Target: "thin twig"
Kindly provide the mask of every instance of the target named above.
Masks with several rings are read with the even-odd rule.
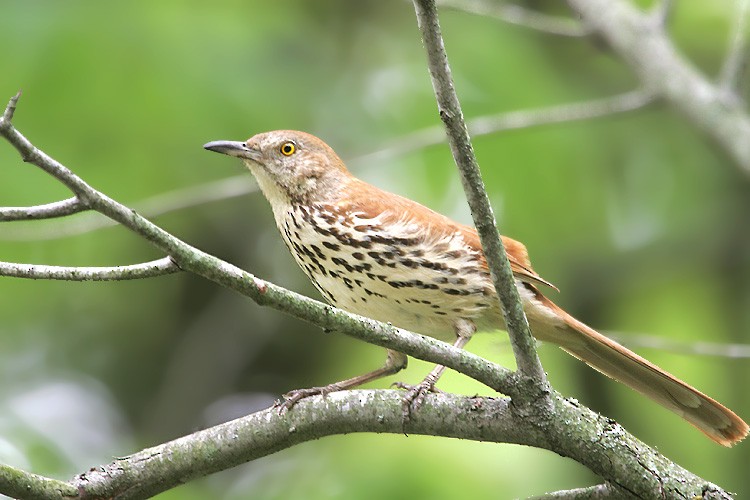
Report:
[[[494,285],[500,300],[519,373],[539,384],[538,388],[541,393],[546,382],[546,376],[535,349],[535,342],[531,335],[507,255],[499,234],[464,120],[460,104],[456,94],[440,28],[434,0],[414,0],[418,22],[428,57],[428,65],[441,119],[445,124],[452,153],[459,170],[463,186],[491,273]],[[537,394],[523,396],[537,398]]]
[[[674,10],[674,4],[673,0],[658,0],[652,8],[649,14],[655,27],[662,29],[666,26]]]
[[[538,126],[572,122],[613,115],[640,109],[654,101],[654,94],[644,89],[638,89],[609,97],[576,103],[563,104],[535,110],[523,110],[491,116],[475,118],[467,122],[468,128],[472,136],[480,136],[508,130],[524,129]]]
[[[602,117],[641,109],[654,101],[654,96],[646,90],[639,89],[608,97],[575,103],[569,103],[535,109],[512,111],[477,117],[466,121],[469,133],[473,138],[511,130],[517,130]],[[445,143],[446,137],[444,126],[434,126],[415,131],[397,139],[382,149],[354,158],[350,163],[354,164],[379,161],[400,156],[416,151]]]
[[[750,344],[722,343],[695,341],[684,341],[648,335],[640,335],[624,334],[607,331],[606,335],[629,348],[647,348],[689,355],[710,356],[732,359],[745,359],[750,358]]]
[[[16,95],[11,98],[3,113],[3,114],[0,118],[0,129],[4,123],[10,124],[13,118],[16,109],[17,103],[21,95],[21,91],[19,90]]]
[[[742,72],[746,63],[747,36],[746,32],[748,12],[750,5],[750,0],[736,0],[736,11],[732,25],[732,29],[729,38],[729,48],[719,75],[718,84],[728,96],[738,97],[736,92]]]
[[[525,8],[518,5],[508,4],[501,2],[491,2],[487,0],[438,0],[439,6],[475,14],[495,18],[507,23],[520,26],[549,34],[572,37],[580,37],[587,36],[591,31],[574,20],[565,18],[548,15]]]
[[[0,261],[0,276],[34,279],[73,281],[119,281],[141,279],[176,273],[181,270],[168,256],[157,260],[131,265],[104,267],[75,267],[40,265],[4,262]]]
[[[78,197],[72,197],[67,199],[47,204],[27,207],[0,207],[0,222],[47,219],[67,216],[89,209],[79,201]]]
[[[133,208],[138,212],[149,218],[155,218],[170,213],[201,205],[243,196],[257,191],[257,187],[247,175],[231,177],[174,190],[150,197],[133,204]],[[26,226],[4,228],[0,237],[1,241],[32,241],[51,240],[80,235],[109,227],[116,227],[118,223],[97,213],[85,213],[78,217],[59,221],[53,226],[31,228]],[[0,209],[0,221],[2,221],[2,209]]]

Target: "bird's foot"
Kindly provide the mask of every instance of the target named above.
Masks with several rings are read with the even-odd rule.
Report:
[[[288,411],[301,400],[316,395],[326,396],[330,393],[342,390],[338,384],[330,384],[325,386],[297,389],[288,392],[283,395],[283,400],[277,400],[274,405],[280,415]]]
[[[420,383],[416,385],[412,385],[401,382],[394,382],[391,387],[396,387],[407,391],[402,400],[402,417],[403,423],[407,423],[411,416],[411,412],[419,410],[422,405],[427,394],[431,392],[438,393],[444,393],[435,387],[435,381],[428,377]]]

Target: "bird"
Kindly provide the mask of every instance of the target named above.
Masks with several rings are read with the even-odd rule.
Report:
[[[297,264],[329,303],[344,310],[453,343],[462,349],[476,331],[505,330],[502,311],[476,229],[456,222],[408,198],[384,191],[353,176],[333,149],[317,137],[301,131],[279,130],[257,134],[245,141],[215,141],[205,144],[204,149],[241,159],[255,179],[271,207],[278,230]],[[533,270],[526,247],[516,240],[501,236],[533,336],[540,341],[552,343],[600,372],[642,394],[686,420],[718,444],[729,447],[747,437],[749,425],[728,408],[640,356],[574,318],[547,298],[541,290],[554,287]],[[289,407],[306,396],[348,389],[393,374],[407,366],[407,355],[390,349],[383,367],[327,386],[295,390],[285,395]],[[425,393],[433,389],[444,368],[438,365],[419,386],[412,387],[404,401],[417,407]]]

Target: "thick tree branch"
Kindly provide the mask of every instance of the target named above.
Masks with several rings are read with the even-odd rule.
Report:
[[[633,496],[621,488],[607,483],[584,488],[578,488],[570,490],[563,490],[533,497],[533,500],[588,500],[613,499],[632,498]]]
[[[452,153],[459,170],[464,189],[500,301],[519,372],[523,376],[538,382],[538,392],[543,392],[546,384],[546,376],[536,353],[535,346],[517,289],[509,261],[499,234],[462,113],[460,103],[456,94],[440,28],[434,0],[414,0],[419,26],[428,57],[428,65],[441,119],[445,125]]]
[[[308,441],[331,435],[365,432],[403,434],[401,392],[388,390],[358,390],[337,392],[324,397],[317,396],[301,400],[293,410],[280,415],[276,408],[267,409],[136,453],[90,470],[74,478],[71,483],[79,493],[78,498],[145,498],[193,479],[238,465]],[[625,494],[638,498],[695,498],[706,492],[714,494],[714,498],[730,498],[722,490],[676,465],[628,434],[616,423],[554,393],[552,397],[552,409],[557,417],[541,425],[538,419],[528,417],[512,410],[510,400],[503,398],[473,398],[447,394],[428,394],[423,406],[408,423],[407,433],[526,445],[547,449],[578,461],[617,486],[612,488],[622,499]],[[61,494],[52,489],[42,490],[33,498],[60,499],[71,490],[54,481]],[[12,487],[0,473],[0,492],[9,492]],[[14,469],[14,485],[24,472]],[[583,425],[569,425],[580,421]]]
[[[119,281],[148,278],[179,272],[180,268],[171,258],[166,257],[153,261],[131,265],[107,267],[71,267],[27,264],[0,262],[0,276],[16,277],[20,278],[73,281]]]
[[[13,498],[29,500],[66,499],[74,498],[78,497],[79,493],[78,489],[72,484],[31,473],[4,464],[0,464],[0,494]]]
[[[580,15],[583,21],[601,35],[618,55],[636,72],[643,85],[668,101],[721,146],[744,173],[750,175],[750,118],[738,100],[729,98],[721,85],[712,83],[689,63],[676,49],[666,34],[661,23],[654,22],[653,17],[639,10],[626,0],[568,0],[569,5]]]

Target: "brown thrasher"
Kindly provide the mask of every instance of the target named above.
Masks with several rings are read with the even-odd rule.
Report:
[[[461,348],[476,330],[504,329],[503,317],[476,230],[451,220],[411,200],[381,190],[352,176],[336,153],[320,139],[299,131],[275,131],[256,135],[246,142],[217,141],[206,144],[205,149],[241,158],[257,180],[261,190],[270,203],[282,238],[300,267],[326,299],[337,307],[415,332],[455,342]],[[552,286],[533,271],[524,244],[503,236],[504,243],[534,338],[555,344],[597,370],[639,392],[684,418],[719,444],[730,446],[747,436],[748,425],[726,407],[567,314],[539,291],[539,286]],[[389,349],[386,364],[378,370],[327,386],[293,391],[287,395],[289,406],[305,396],[350,388],[397,372],[407,365],[406,355]],[[433,387],[443,370],[439,365],[422,383],[407,394],[407,403],[417,403]]]

